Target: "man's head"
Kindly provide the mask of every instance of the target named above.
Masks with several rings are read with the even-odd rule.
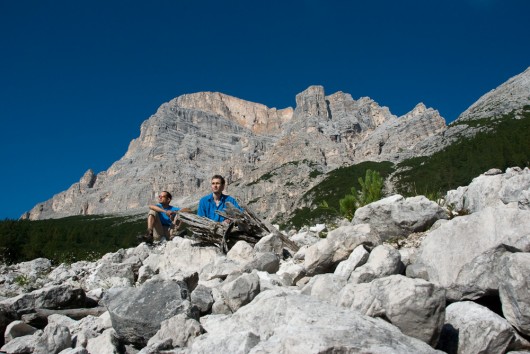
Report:
[[[223,192],[225,185],[225,179],[220,175],[214,175],[211,180],[211,186],[212,192],[216,194],[220,194]]]
[[[164,204],[164,203],[168,203],[171,201],[172,197],[172,195],[167,191],[163,191],[159,193],[158,198],[160,202]]]

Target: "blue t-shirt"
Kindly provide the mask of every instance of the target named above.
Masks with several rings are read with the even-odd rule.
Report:
[[[238,204],[236,200],[232,196],[221,194],[219,205],[216,205],[212,193],[201,198],[199,204],[197,215],[199,216],[206,217],[214,221],[222,222],[225,218],[215,213],[217,211],[224,211],[226,208],[226,203],[229,202],[235,207],[240,210],[243,211],[243,210]]]
[[[162,225],[167,226],[171,226],[172,222],[170,218],[164,213],[159,212],[159,217]],[[164,208],[161,203],[159,203],[155,205],[167,211],[178,211],[181,209],[170,205],[168,208]]]

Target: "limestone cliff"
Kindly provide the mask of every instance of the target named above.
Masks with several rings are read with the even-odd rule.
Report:
[[[367,97],[356,99],[343,92],[326,95],[323,86],[312,86],[296,96],[296,108],[277,109],[214,92],[205,92],[183,95],[161,105],[157,112],[141,124],[139,137],[133,140],[124,156],[105,171],[95,174],[90,170],[68,189],[37,205],[22,217],[32,219],[58,218],[71,215],[143,213],[161,189],[173,192],[173,205],[194,207],[201,196],[209,192],[209,178],[216,173],[225,175],[229,183],[226,192],[238,198],[269,221],[279,214],[292,211],[301,196],[321,180],[324,174],[336,168],[369,160],[398,162],[417,155],[428,155],[448,144],[457,131],[462,131],[462,125],[448,129],[437,111],[420,103],[410,112],[400,117],[391,114],[390,110]],[[499,113],[516,105],[529,105],[529,69],[497,89],[487,94],[462,114],[459,120],[479,118],[494,104]],[[503,103],[512,97],[515,103]]]

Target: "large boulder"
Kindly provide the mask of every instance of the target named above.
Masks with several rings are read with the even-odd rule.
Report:
[[[356,310],[365,315],[384,318],[396,326],[405,334],[419,339],[434,347],[437,343],[444,323],[445,313],[445,290],[433,284],[420,279],[413,279],[400,275],[393,275],[374,280],[369,283],[351,284],[346,285],[340,292],[336,304]]]
[[[178,314],[183,313],[192,316],[193,313],[189,299],[189,291],[186,284],[182,281],[164,280],[151,280],[136,288],[115,288],[108,292],[104,299],[104,303],[110,314],[112,325],[118,336],[126,343],[136,344],[145,346],[147,342],[160,328],[160,323]]]
[[[520,331],[523,335],[530,336],[530,293],[529,289],[530,283],[530,253],[507,253],[501,262],[499,273],[499,293],[504,316],[508,322]]]
[[[515,331],[506,320],[485,307],[470,301],[451,303],[446,309],[446,319],[443,328],[438,348],[447,353],[454,354],[472,354],[479,353],[490,354],[505,353],[515,338]]]
[[[337,265],[342,261],[347,259],[355,248],[362,245],[372,248],[380,244],[380,239],[372,230],[369,224],[353,225],[343,226],[329,232],[326,238],[308,247],[305,253],[304,266],[306,270],[306,274],[310,276],[312,275],[333,272]]]
[[[334,303],[336,302],[336,298],[337,296],[346,284],[346,278],[331,273],[317,275],[311,278],[309,282],[301,289],[301,293],[304,294],[309,295],[323,301]]]
[[[37,308],[50,309],[80,308],[85,306],[86,295],[82,288],[74,288],[68,285],[60,285],[58,286],[50,286],[11,298],[0,301],[0,308],[3,309],[13,317],[18,318],[24,314],[32,312]]]
[[[488,207],[514,203],[521,209],[530,210],[530,169],[515,168],[508,168],[504,174],[499,170],[491,170],[477,177],[467,186],[459,187],[455,190],[448,191],[445,200],[445,204],[456,212],[463,211],[473,213]]]
[[[97,266],[85,280],[84,284],[86,289],[92,290],[93,289],[101,288],[122,287],[133,286],[135,282],[135,278],[134,265],[129,263],[109,263],[103,262]]]
[[[251,272],[253,273],[245,273],[235,278],[234,280],[223,283],[220,288],[224,302],[230,309],[233,312],[237,311],[238,309],[252,301],[260,292],[260,281],[256,271]]]
[[[442,224],[436,229],[427,234],[417,254],[413,267],[407,268],[407,275],[414,277],[422,277],[447,289],[447,295],[450,300],[475,299],[498,291],[498,263],[503,253],[511,249],[526,251],[530,251],[530,211],[504,206],[495,208],[489,207],[481,211],[470,215],[458,217]]]
[[[366,263],[358,267],[352,272],[348,278],[348,282],[355,283],[366,283],[375,279],[395,274],[399,274],[403,272],[404,268],[399,251],[388,245],[380,245],[375,247],[369,255]]]
[[[202,247],[195,244],[192,240],[176,237],[171,242],[167,242],[161,254],[151,253],[143,262],[143,266],[148,266],[157,274],[165,279],[169,279],[181,276],[188,276],[194,273],[199,273],[204,266],[213,261],[222,254],[218,248],[214,247]]]
[[[109,354],[114,354],[119,353],[120,342],[116,332],[113,328],[110,328],[105,330],[102,334],[96,337],[88,339],[86,346],[88,353]]]
[[[249,304],[232,315],[226,316],[207,316],[202,319],[202,324],[207,333],[197,338],[189,349],[191,353],[229,352],[234,353],[325,353],[339,352],[344,353],[362,352],[371,353],[435,353],[436,351],[422,341],[405,335],[396,327],[382,320],[362,315],[356,311],[338,307],[309,296],[300,294],[294,291],[270,290],[260,294]]]
[[[148,346],[154,346],[158,343],[166,343],[169,339],[169,347],[172,348],[189,346],[193,342],[195,338],[202,334],[203,330],[200,324],[197,320],[190,318],[184,314],[180,314],[162,322],[160,330],[148,341]]]
[[[436,220],[448,218],[447,212],[435,202],[431,201],[424,196],[420,196],[405,198],[400,195],[394,195],[375,202],[371,203],[356,210],[352,223],[354,225],[366,223],[379,235],[383,242],[394,238],[405,237],[412,233],[425,231],[431,227]]]

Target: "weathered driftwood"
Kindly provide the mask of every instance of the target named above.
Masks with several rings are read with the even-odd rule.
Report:
[[[92,308],[88,308],[66,309],[50,309],[38,308],[34,310],[36,315],[40,318],[46,318],[53,314],[58,314],[70,317],[71,318],[77,320],[81,319],[89,315],[95,316],[99,316],[106,311],[106,307],[96,307]]]
[[[242,240],[247,242],[252,245],[256,244],[261,238],[272,233],[280,237],[285,247],[294,252],[298,251],[298,246],[266,221],[261,220],[253,211],[246,206],[242,204],[243,211],[241,211],[228,202],[227,207],[224,212],[215,212],[230,221],[221,223],[213,221],[207,218],[198,216],[187,212],[179,212],[179,218],[193,233],[192,238],[193,238],[204,244],[214,245],[226,252],[238,241]]]

